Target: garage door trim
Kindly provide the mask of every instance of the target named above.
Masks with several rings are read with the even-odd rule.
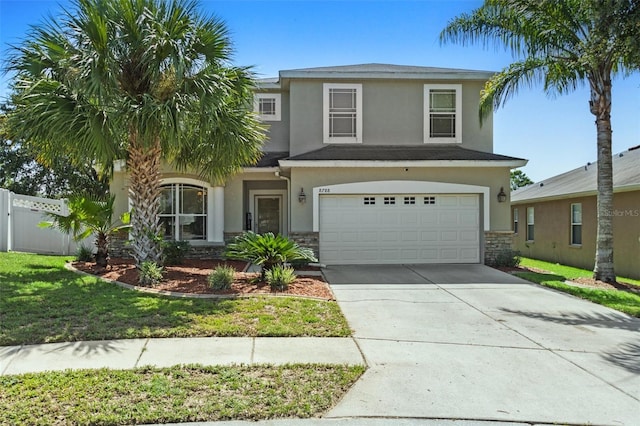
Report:
[[[391,193],[400,194],[414,194],[418,193],[441,194],[483,194],[483,218],[484,230],[490,229],[490,203],[488,202],[491,188],[484,186],[422,181],[409,181],[393,180],[391,181],[372,181],[320,186],[313,188],[313,232],[320,232],[320,196],[327,195],[387,194]]]

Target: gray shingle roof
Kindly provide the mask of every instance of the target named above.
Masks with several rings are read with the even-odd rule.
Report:
[[[450,145],[414,145],[410,146],[362,145],[330,145],[320,149],[286,158],[291,161],[324,161],[328,160],[375,161],[408,161],[441,160],[466,160],[489,161],[502,161],[523,160],[518,158],[467,149]]]
[[[289,152],[264,152],[261,158],[256,165],[252,167],[278,167],[278,160],[280,160],[289,157]]]
[[[393,78],[426,79],[466,79],[485,80],[491,77],[495,73],[492,71],[472,70],[462,69],[384,64],[374,63],[364,64],[320,67],[299,69],[286,70],[280,71],[281,78],[317,78],[325,77],[348,78]]]
[[[511,201],[515,203],[529,200],[551,198],[560,198],[576,194],[596,193],[597,189],[597,161],[567,172],[517,190],[511,193]],[[638,146],[613,156],[614,190],[629,187],[640,186],[640,146]]]

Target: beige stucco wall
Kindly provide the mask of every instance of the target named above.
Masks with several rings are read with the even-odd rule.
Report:
[[[509,182],[509,168],[458,168],[437,167],[433,168],[295,168],[291,170],[291,185],[293,195],[298,194],[302,187],[308,196],[306,204],[301,204],[293,199],[291,209],[291,232],[305,232],[312,231],[313,225],[313,201],[311,195],[314,187],[337,184],[372,181],[397,180],[408,180],[451,183],[482,186],[490,187],[490,226],[492,231],[510,231],[510,211],[508,203],[499,203],[496,198],[501,186],[508,192]]]
[[[597,225],[596,208],[596,196],[591,196],[532,203],[519,203],[513,207],[519,209],[519,232],[514,238],[514,247],[525,256],[574,266],[590,270],[594,267]],[[616,273],[621,276],[640,279],[640,191],[614,193],[614,260]],[[570,245],[570,207],[572,203],[582,203],[582,246],[574,246]],[[534,207],[534,242],[526,242],[526,207]]]
[[[281,93],[281,121],[266,121],[262,123],[267,127],[268,139],[263,148],[264,151],[275,152],[285,152],[289,151],[289,131],[290,127],[289,122],[290,113],[289,104],[289,91],[262,91],[261,93]]]
[[[323,83],[362,83],[363,91],[363,145],[422,145],[424,141],[424,84],[447,84],[460,83],[456,81],[437,81],[419,80],[415,81],[391,80],[367,80],[363,81],[306,79],[291,81],[289,86],[290,106],[290,153],[294,155],[325,147],[323,140]],[[493,149],[493,127],[491,117],[481,127],[478,118],[478,106],[482,82],[471,81],[462,83],[462,147],[491,153]]]

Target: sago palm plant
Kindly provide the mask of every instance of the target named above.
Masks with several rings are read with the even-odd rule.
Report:
[[[227,246],[226,256],[231,259],[246,260],[262,267],[262,280],[264,280],[266,272],[270,270],[277,265],[281,265],[286,262],[298,260],[313,262],[317,261],[316,257],[311,249],[301,247],[293,241],[279,234],[275,235],[270,232],[263,234],[257,234],[251,231],[249,231],[237,237],[234,241]]]

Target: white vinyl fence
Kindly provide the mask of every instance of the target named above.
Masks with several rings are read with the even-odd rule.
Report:
[[[75,242],[72,236],[62,233],[54,228],[44,228],[37,226],[41,222],[51,220],[44,214],[48,212],[65,216],[70,214],[65,200],[50,199],[16,194],[4,189],[0,189],[0,251],[17,251],[47,254],[56,254],[67,255],[75,253],[79,245],[83,244],[92,247],[93,239],[89,239],[82,242]]]

